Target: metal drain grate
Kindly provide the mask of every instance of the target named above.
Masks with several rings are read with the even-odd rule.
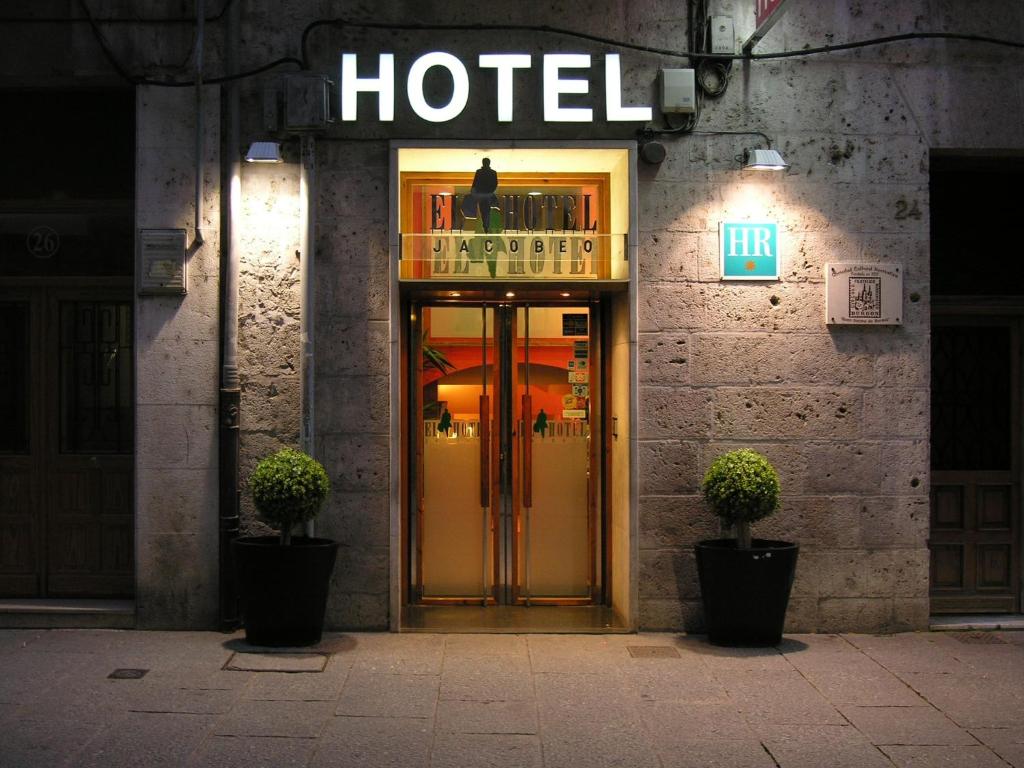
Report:
[[[117,668],[107,676],[110,679],[140,679],[146,675],[149,670],[147,669],[131,668]]]
[[[952,633],[955,638],[962,643],[971,644],[1008,644],[995,634],[991,632],[984,632],[978,631],[976,632],[960,632]]]
[[[679,653],[675,648],[664,646],[626,646],[632,658],[679,658]]]

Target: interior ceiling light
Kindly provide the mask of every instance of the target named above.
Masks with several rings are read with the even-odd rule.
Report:
[[[786,170],[789,166],[778,151],[770,148],[768,149],[751,149],[745,150],[742,158],[743,166],[743,170],[774,171],[779,171]]]
[[[252,142],[246,154],[245,161],[253,163],[280,163],[284,161],[281,155],[281,146],[279,142]]]
[[[516,294],[512,291],[509,291],[504,295],[508,298],[513,298],[515,295]]]

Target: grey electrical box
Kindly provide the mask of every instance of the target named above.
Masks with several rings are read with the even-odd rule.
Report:
[[[283,77],[284,109],[283,130],[288,131],[300,131],[321,130],[327,127],[332,121],[330,102],[332,83],[325,75],[314,73],[294,73]]]
[[[138,277],[138,291],[140,295],[154,295],[167,294],[186,295],[186,231],[182,229],[141,229],[138,234],[138,248],[136,273]]]
[[[729,55],[735,53],[735,31],[732,17],[726,16],[712,16],[709,20],[709,26],[710,52],[714,54],[724,54]]]
[[[695,77],[693,69],[661,69],[661,110],[666,113],[692,113],[696,111]]]

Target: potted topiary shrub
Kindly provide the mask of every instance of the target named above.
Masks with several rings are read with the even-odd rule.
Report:
[[[262,519],[279,530],[279,536],[241,536],[233,542],[234,562],[240,593],[247,641],[253,645],[272,646],[300,646],[317,644],[321,639],[329,585],[338,547],[337,542],[328,539],[292,536],[293,527],[317,516],[330,490],[329,480],[322,464],[302,452],[286,448],[260,460],[250,479],[250,486],[257,511]]]
[[[798,554],[798,544],[782,541],[751,538],[750,524],[774,513],[778,509],[780,488],[778,476],[770,462],[759,453],[744,449],[722,454],[713,462],[704,479],[702,489],[705,500],[712,511],[727,525],[734,527],[737,538],[700,541],[695,547],[698,574],[709,641],[719,645],[770,646],[780,642]]]

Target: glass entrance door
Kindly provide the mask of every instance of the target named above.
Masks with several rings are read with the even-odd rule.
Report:
[[[410,557],[413,601],[421,603],[510,604],[588,604],[601,597],[600,453],[593,424],[599,424],[599,340],[591,306],[476,305],[420,305],[412,311],[411,341],[411,545]]]

